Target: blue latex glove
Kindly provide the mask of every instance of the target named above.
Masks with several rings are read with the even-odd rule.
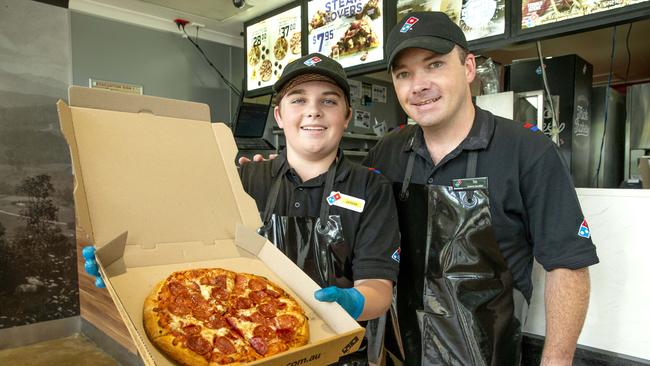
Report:
[[[354,288],[339,288],[334,286],[330,286],[316,291],[314,294],[315,298],[320,301],[331,302],[335,301],[340,305],[356,320],[361,314],[363,310],[365,302],[365,298],[359,291]]]
[[[85,259],[85,263],[84,266],[86,273],[96,277],[95,286],[98,288],[105,288],[105,285],[99,273],[97,263],[95,259],[95,250],[94,246],[87,246],[82,249],[82,254]]]

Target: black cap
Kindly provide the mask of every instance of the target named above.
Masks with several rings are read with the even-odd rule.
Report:
[[[460,27],[452,21],[445,13],[428,11],[429,12],[413,12],[408,14],[397,23],[390,31],[386,45],[386,55],[388,55],[388,68],[390,68],[395,57],[399,52],[407,48],[422,48],[440,54],[446,54],[452,51],[456,44],[467,51],[468,47],[466,38]]]
[[[350,100],[350,88],[345,71],[339,63],[331,58],[319,53],[312,53],[289,63],[284,69],[280,78],[273,86],[273,91],[277,93],[289,82],[298,76],[308,74],[313,74],[322,75],[331,79],[344,91],[345,96],[348,101]]]

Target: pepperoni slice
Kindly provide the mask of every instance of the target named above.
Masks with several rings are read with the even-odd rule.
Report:
[[[275,307],[281,310],[285,309],[287,306],[287,304],[283,302],[276,299],[274,302]]]
[[[227,338],[222,336],[214,338],[214,347],[221,353],[227,355],[232,354],[236,352],[236,350],[234,346],[231,341]]]
[[[281,315],[276,318],[277,328],[280,329],[295,329],[299,323],[299,321],[295,316],[288,314],[285,314]]]
[[[220,275],[216,277],[215,277],[211,283],[209,284],[219,288],[223,288],[223,289],[227,288],[227,276],[225,275]]]
[[[200,334],[201,330],[201,326],[199,325],[193,324],[189,324],[191,325],[187,325],[182,328],[184,333],[187,335],[191,335]]]
[[[253,302],[251,299],[244,297],[238,297],[236,301],[235,305],[237,309],[248,309],[252,307],[253,306]]]
[[[290,342],[293,338],[295,333],[295,329],[277,329],[276,331],[276,335],[282,340],[286,342]]]
[[[227,301],[230,296],[229,292],[226,290],[222,288],[213,288],[211,292],[211,296],[215,299],[219,301]]]
[[[166,328],[169,323],[169,318],[167,314],[164,315],[166,316],[161,316],[158,321],[158,323],[161,327]]]
[[[193,335],[187,338],[186,343],[187,347],[197,353],[202,355],[212,351],[213,347],[211,343],[199,335]]]
[[[190,295],[190,298],[192,302],[195,306],[208,306],[208,302],[205,299],[201,294],[194,294],[194,293]]]
[[[265,281],[256,278],[252,278],[248,283],[248,287],[252,290],[255,291],[260,291],[266,289],[267,285]]]
[[[204,324],[205,326],[212,329],[216,329],[227,328],[229,325],[227,321],[222,317],[216,314],[212,314]]]
[[[270,303],[265,303],[258,306],[257,309],[262,315],[268,318],[270,318],[275,317],[277,312],[276,308],[273,303],[269,302]]]
[[[248,278],[242,275],[238,274],[237,273],[235,280],[235,288],[239,290],[243,290],[246,289],[248,282]]]
[[[255,337],[259,337],[265,340],[269,340],[274,339],[276,335],[274,330],[271,328],[267,326],[263,325],[259,325],[254,329],[253,334]]]
[[[253,312],[250,317],[253,323],[268,325],[269,321],[268,319],[258,312]]]
[[[278,298],[280,297],[280,293],[277,292],[270,289],[265,289],[264,291],[270,296],[274,298]]]
[[[191,309],[188,307],[181,304],[178,304],[175,303],[168,305],[167,310],[171,313],[178,316],[182,316],[187,315],[191,313]]]
[[[209,306],[205,305],[206,306],[199,306],[192,308],[192,315],[196,318],[200,320],[207,320],[213,313]]]
[[[253,291],[249,296],[256,304],[260,304],[272,298],[265,292],[263,291]]]
[[[190,282],[187,282],[187,288],[188,288],[194,291],[198,292],[202,291],[200,289],[200,286],[196,283],[192,281],[188,281]]]
[[[214,286],[218,288],[226,288],[227,280],[227,279],[226,275],[220,275],[216,276],[209,276],[203,277],[200,281],[201,285],[207,285]]]
[[[188,291],[181,283],[175,281],[173,282],[168,282],[167,287],[171,293],[175,296],[183,295],[189,292]]]
[[[265,355],[266,354],[268,350],[268,346],[267,344],[262,338],[258,337],[254,337],[250,339],[249,338],[249,343],[255,350],[255,351],[261,355]]]
[[[235,337],[236,338],[240,337],[244,337],[244,335],[242,331],[238,328],[237,324],[237,320],[233,317],[226,317],[226,319],[231,328],[237,333],[235,334],[230,334],[230,335]]]

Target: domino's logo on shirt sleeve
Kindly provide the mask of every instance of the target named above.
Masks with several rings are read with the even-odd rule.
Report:
[[[590,230],[587,223],[586,219],[583,219],[583,220],[579,228],[578,235],[579,236],[585,238],[590,238]]]
[[[393,254],[392,254],[391,258],[398,263],[400,262],[400,260],[401,248],[397,248]]]
[[[401,33],[405,33],[409,31],[413,26],[414,24],[418,22],[419,19],[415,17],[409,17],[405,22],[401,29],[400,30]]]
[[[304,64],[308,66],[313,66],[322,61],[321,60],[319,57],[315,56],[309,59],[304,61]]]
[[[536,125],[535,125],[531,123],[527,122],[522,126],[525,128],[535,132],[540,130],[539,129]]]

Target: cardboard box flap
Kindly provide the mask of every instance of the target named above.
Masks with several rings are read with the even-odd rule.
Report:
[[[136,113],[144,112],[160,116],[188,119],[210,122],[210,110],[207,104],[141,95],[137,96],[104,89],[93,89],[77,86],[70,86],[68,91],[70,107],[79,107]]]
[[[236,232],[236,241],[237,245],[254,254],[264,262],[273,264],[270,268],[278,277],[283,278],[286,284],[311,308],[317,313],[320,318],[325,320],[334,331],[340,334],[352,331],[358,330],[359,325],[342,307],[335,303],[323,302],[319,301],[314,298],[314,292],[320,288],[315,282],[305,275],[303,271],[274,245],[248,228],[242,225],[238,225]]]
[[[127,112],[76,106],[68,107],[61,101],[59,107],[62,129],[71,148],[76,183],[75,200],[85,205],[77,215],[89,215],[86,232],[90,233],[92,242],[100,246],[128,230],[127,245],[137,244],[150,249],[161,244],[195,242],[212,245],[216,242],[234,242],[237,222],[255,230],[261,224],[255,203],[243,190],[234,162],[237,150],[230,129],[222,124],[213,124],[203,121],[154,115],[148,112]],[[150,97],[124,95],[117,93],[99,93],[95,90],[76,87],[70,89],[72,100],[84,100],[84,104],[110,106],[119,102],[129,106],[130,110],[157,111],[156,105]],[[198,104],[174,101],[174,108],[191,110]],[[91,103],[97,97],[116,100]],[[145,108],[136,107],[142,101]],[[161,98],[152,98],[164,104]]]

